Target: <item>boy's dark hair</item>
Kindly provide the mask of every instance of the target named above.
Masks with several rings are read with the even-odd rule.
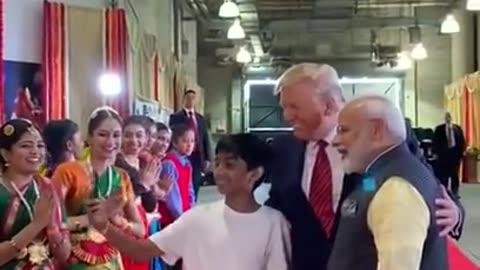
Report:
[[[252,134],[248,133],[227,135],[221,138],[216,145],[215,154],[222,153],[232,154],[235,157],[243,160],[246,164],[249,171],[253,170],[260,167],[263,167],[264,173],[257,181],[254,185],[253,190],[260,186],[264,179],[270,164],[273,158],[273,153],[271,147],[264,141]]]
[[[179,139],[180,138],[185,135],[186,132],[191,131],[195,132],[194,128],[189,125],[181,124],[176,124],[171,127],[172,135],[172,139],[171,137],[172,144],[177,142]]]

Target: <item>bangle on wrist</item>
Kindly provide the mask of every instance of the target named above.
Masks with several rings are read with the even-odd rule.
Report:
[[[17,253],[19,253],[21,250],[18,246],[15,240],[13,238],[9,241],[9,245],[10,244],[12,248],[14,248]]]

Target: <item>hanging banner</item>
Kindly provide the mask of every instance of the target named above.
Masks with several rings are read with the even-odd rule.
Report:
[[[160,106],[158,102],[137,96],[135,97],[134,106],[134,114],[137,115],[143,115],[148,116],[155,120],[155,121],[159,121],[160,117]]]
[[[162,108],[160,104],[156,101],[137,96],[136,97],[134,103],[134,115],[143,115],[147,116],[151,118],[157,122],[160,122],[168,124],[169,117],[173,111],[167,108]]]

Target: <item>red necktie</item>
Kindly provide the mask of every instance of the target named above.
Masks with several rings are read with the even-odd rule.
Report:
[[[196,122],[194,117],[193,112],[189,111],[188,114],[188,122],[190,123],[188,123],[191,127],[195,129],[195,134],[196,132]]]
[[[334,215],[332,197],[333,199],[332,174],[327,154],[325,149],[328,144],[322,140],[318,142],[318,150],[312,176],[309,196],[309,200],[315,215],[322,225],[323,228],[327,235],[330,236],[334,221]]]

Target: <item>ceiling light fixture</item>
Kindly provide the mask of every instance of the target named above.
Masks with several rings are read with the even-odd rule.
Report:
[[[238,7],[236,3],[231,1],[232,0],[225,0],[223,4],[220,6],[218,15],[223,18],[233,18],[238,17],[240,16],[240,12]]]
[[[460,26],[455,17],[452,13],[448,14],[447,14],[441,25],[441,33],[445,34],[449,34],[456,33],[460,32]]]
[[[398,52],[397,64],[396,68],[399,69],[405,70],[410,68],[412,64],[412,60],[408,52],[404,51],[403,51],[399,53]]]
[[[470,11],[480,11],[480,0],[467,0],[466,9]]]
[[[236,56],[236,61],[240,63],[245,64],[251,62],[252,60],[251,54],[249,52],[245,47],[241,47],[238,52]]]
[[[233,23],[228,30],[227,37],[229,39],[244,39],[245,37],[245,32],[240,23],[240,19],[236,19]]]
[[[410,54],[411,56],[414,60],[422,60],[428,57],[428,55],[427,51],[422,42],[421,42],[414,45]]]

